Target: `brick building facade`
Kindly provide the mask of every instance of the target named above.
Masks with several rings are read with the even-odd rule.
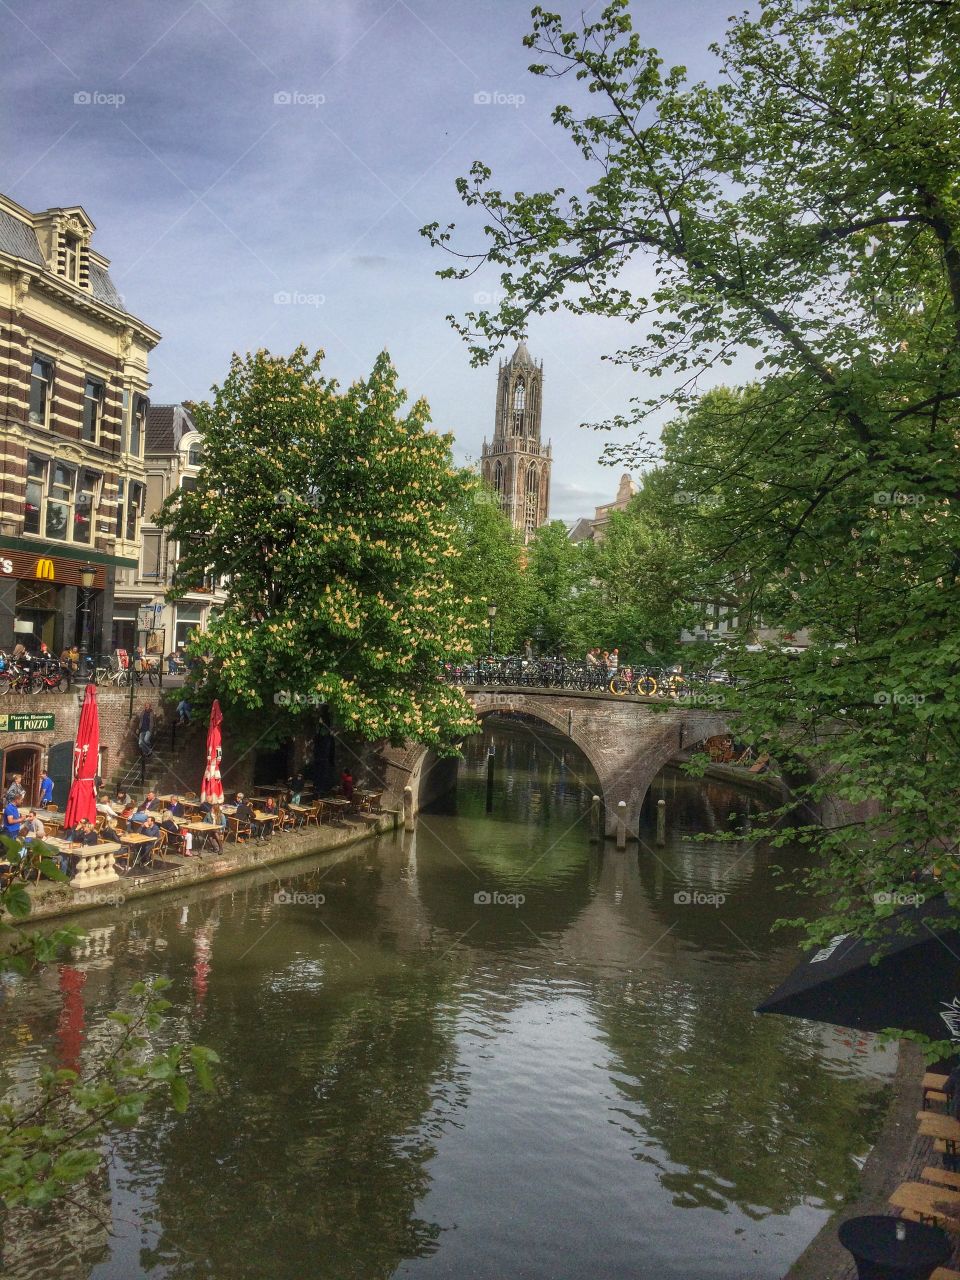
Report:
[[[17,639],[45,642],[54,653],[73,643],[104,653],[110,646],[117,569],[137,567],[146,484],[142,452],[148,404],[148,356],[161,335],[128,312],[109,275],[109,261],[91,247],[95,225],[79,206],[32,213],[0,194],[0,450],[3,464],[0,491],[0,649],[11,649]],[[83,568],[93,571],[92,584],[83,587]]]

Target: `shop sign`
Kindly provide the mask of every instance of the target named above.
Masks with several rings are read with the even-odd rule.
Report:
[[[52,731],[55,726],[55,713],[0,713],[0,732],[23,732]]]
[[[10,551],[0,555],[0,574],[23,580],[28,579],[50,582],[59,585],[81,586],[84,561],[56,556],[52,548],[43,547],[36,552]],[[93,588],[103,590],[107,584],[103,565],[93,565],[95,572]]]

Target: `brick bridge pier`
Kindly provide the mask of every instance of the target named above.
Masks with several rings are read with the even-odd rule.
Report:
[[[726,718],[716,710],[660,698],[622,697],[603,692],[521,688],[469,689],[465,690],[481,721],[488,715],[517,715],[534,718],[569,738],[585,755],[597,777],[605,814],[605,833],[611,837],[615,832],[619,802],[625,803],[627,838],[637,839],[641,806],[651,781],[675,755],[729,729]],[[409,744],[383,752],[383,782],[391,803],[400,805],[405,786],[411,786],[416,809],[425,765],[431,754],[423,745]]]

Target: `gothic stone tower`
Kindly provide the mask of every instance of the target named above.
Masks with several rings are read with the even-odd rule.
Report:
[[[499,366],[495,431],[491,444],[484,440],[481,461],[481,474],[497,494],[502,508],[527,542],[548,517],[551,452],[550,444],[541,444],[541,425],[543,366],[534,364],[524,342],[520,342],[512,358]]]

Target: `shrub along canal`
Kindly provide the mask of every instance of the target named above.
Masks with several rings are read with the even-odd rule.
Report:
[[[107,1228],[59,1205],[39,1233],[17,1215],[6,1223],[6,1276],[42,1279],[377,1280],[387,1277],[553,1280],[776,1280],[856,1183],[857,1171],[879,1127],[896,1053],[850,1033],[750,1012],[795,963],[794,938],[769,932],[773,920],[803,908],[793,893],[775,891],[774,863],[792,864],[802,853],[691,839],[723,828],[732,812],[746,825],[756,798],[666,772],[651,794],[668,801],[669,835],[665,848],[650,839],[623,852],[589,842],[589,806],[595,785],[577,751],[538,728],[492,722],[469,746],[457,791],[422,816],[415,835],[389,834],[340,853],[83,917],[87,936],[67,961],[33,978],[3,977],[1,1081],[5,1090],[24,1089],[44,1060],[70,1066],[95,1055],[106,1016],[136,979],[160,974],[173,978],[169,1039],[184,1034],[215,1048],[223,1060],[218,1094],[195,1100],[185,1117],[154,1107],[136,1130],[110,1138],[107,1171],[88,1191]],[[485,812],[487,745],[497,747],[492,813]]]

